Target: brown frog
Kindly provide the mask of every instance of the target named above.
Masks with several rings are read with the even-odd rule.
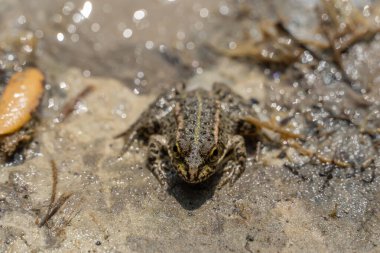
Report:
[[[158,97],[132,126],[119,136],[124,136],[125,142],[123,149],[123,153],[127,151],[134,139],[144,137],[148,140],[148,151],[147,166],[166,190],[169,185],[167,172],[174,169],[183,180],[191,184],[196,184],[206,180],[219,171],[223,174],[219,186],[220,187],[228,183],[232,185],[245,170],[246,158],[246,150],[243,132],[247,130],[247,126],[241,118],[251,112],[250,104],[224,84],[217,83],[212,86],[212,91],[207,91],[203,89],[196,89],[188,92],[182,87],[172,89]],[[169,157],[172,165],[163,161]]]

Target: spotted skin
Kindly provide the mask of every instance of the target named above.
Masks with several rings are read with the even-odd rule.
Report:
[[[232,185],[245,170],[246,154],[244,139],[240,133],[244,127],[241,118],[251,112],[249,104],[223,84],[218,83],[213,85],[212,92],[199,89],[187,92],[180,88],[170,90],[157,98],[134,124],[126,131],[122,135],[125,141],[122,152],[127,151],[135,138],[144,138],[148,140],[148,153],[147,166],[164,188],[169,188],[168,171],[173,170],[186,182],[192,184],[203,182],[219,171],[223,174],[218,187],[228,184]],[[171,166],[164,162],[165,158],[169,158]]]

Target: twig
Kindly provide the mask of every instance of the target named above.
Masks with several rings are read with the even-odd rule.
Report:
[[[62,207],[67,200],[71,197],[72,193],[63,193],[58,199],[51,209],[41,221],[38,226],[40,227],[44,226],[49,219]]]
[[[70,115],[71,115],[74,110],[77,103],[82,99],[94,91],[95,87],[91,85],[86,87],[78,94],[78,95],[68,102],[66,104],[63,108],[59,116],[60,122],[62,122]]]
[[[60,208],[68,199],[72,194],[73,193],[64,193],[59,197],[57,201],[55,201],[56,197],[57,188],[58,180],[58,172],[56,164],[54,160],[51,160],[50,163],[51,163],[52,175],[52,188],[49,206],[46,214],[38,224],[39,228],[45,225],[46,223]]]
[[[300,134],[296,134],[286,130],[282,129],[282,128],[267,122],[260,121],[260,120],[251,116],[247,116],[243,119],[247,122],[254,125],[259,128],[265,128],[273,131],[280,134],[283,139],[304,139],[304,136]]]
[[[52,189],[50,201],[48,212],[50,212],[51,209],[56,198],[57,183],[58,183],[57,177],[58,173],[55,161],[53,160],[51,160],[50,163],[51,163],[52,175]]]
[[[297,134],[290,132],[268,122],[264,122],[257,119],[251,116],[248,116],[243,119],[247,122],[254,125],[259,128],[265,128],[274,132],[280,134],[281,138],[286,141],[287,145],[293,148],[302,155],[312,158],[314,157],[321,161],[319,162],[332,164],[345,168],[352,166],[349,163],[342,161],[328,158],[303,147],[297,142],[290,139],[299,139],[303,140],[305,139],[303,135]]]
[[[336,165],[340,167],[346,168],[351,166],[349,163],[342,161],[328,158],[324,156],[318,154],[312,151],[301,146],[299,143],[290,140],[286,142],[288,143],[287,144],[301,154],[306,156],[310,158],[316,157],[320,162],[325,163],[332,164]]]

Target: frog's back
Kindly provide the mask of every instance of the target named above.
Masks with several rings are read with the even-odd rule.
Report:
[[[176,138],[183,149],[184,152],[190,152],[191,149],[198,149],[203,154],[209,152],[211,148],[218,143],[221,132],[220,131],[224,117],[221,110],[220,102],[207,91],[202,89],[198,89],[183,94],[176,105],[175,112],[176,121],[178,125],[176,133]]]

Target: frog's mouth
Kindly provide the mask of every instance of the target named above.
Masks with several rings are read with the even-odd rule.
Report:
[[[182,179],[186,182],[191,184],[195,184],[200,183],[206,180],[214,174],[215,170],[211,167],[207,165],[205,165],[200,168],[189,168],[182,163],[178,163],[177,165],[178,173]]]

